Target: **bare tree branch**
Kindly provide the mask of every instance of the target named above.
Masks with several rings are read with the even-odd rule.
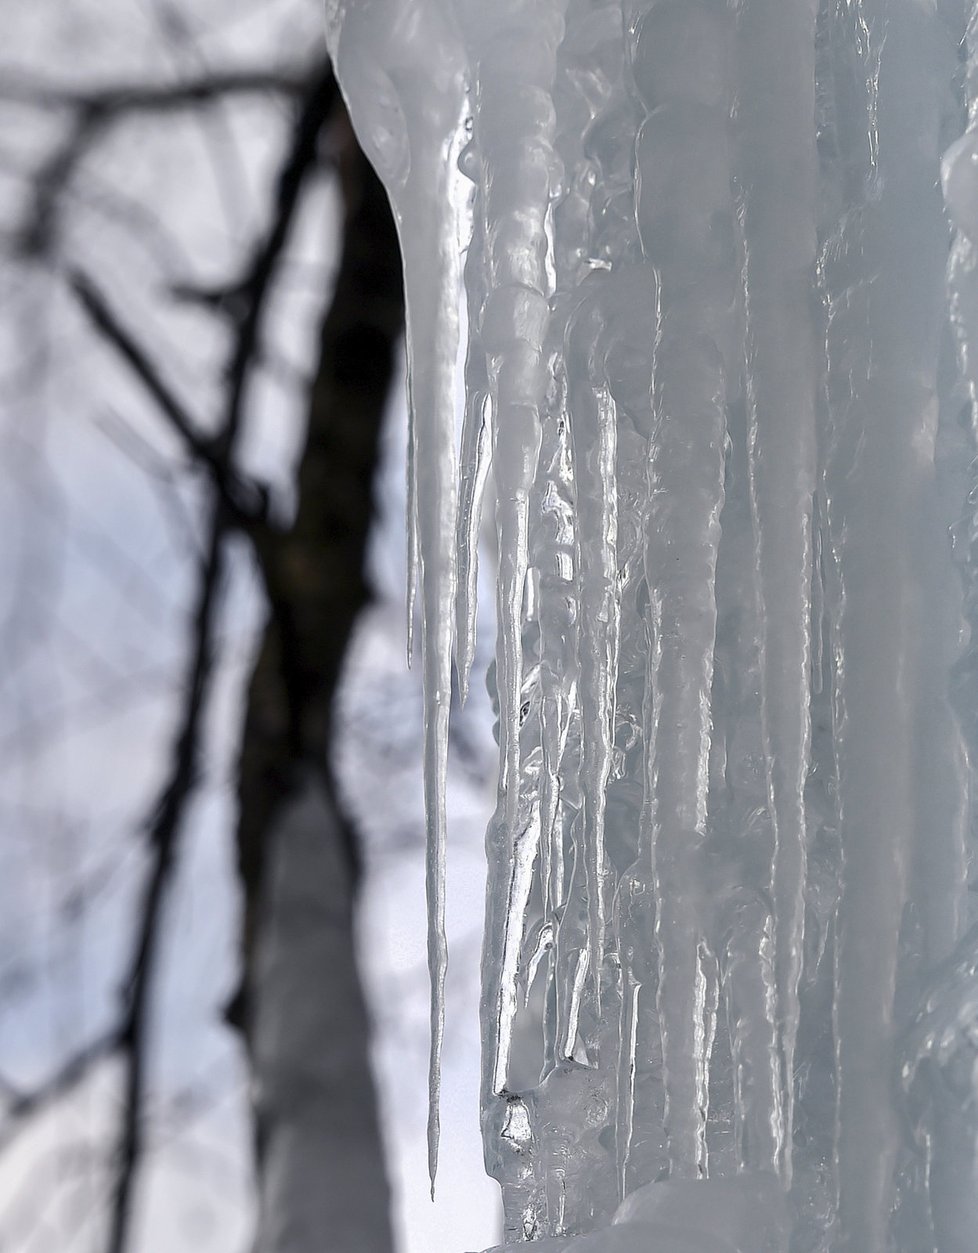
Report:
[[[175,111],[221,102],[231,94],[258,94],[271,92],[298,97],[307,96],[310,79],[291,72],[269,73],[258,71],[218,71],[172,84],[144,85],[128,84],[110,86],[88,92],[74,92],[49,85],[32,84],[21,77],[4,78],[0,100],[71,112],[72,119],[63,140],[42,164],[36,175],[32,208],[21,229],[22,247],[27,255],[42,255],[50,250],[56,229],[59,200],[81,161],[111,127],[135,113]]]
[[[224,541],[237,520],[219,490],[211,510],[207,553],[199,581],[193,632],[194,646],[188,668],[187,700],[173,748],[170,777],[156,805],[149,829],[153,862],[144,892],[138,939],[130,976],[127,1008],[121,1035],[125,1071],[123,1112],[112,1201],[108,1253],[125,1253],[131,1219],[134,1191],[144,1147],[143,1101],[149,1037],[149,1015],[162,918],[187,807],[197,783],[203,718],[213,666],[214,635],[224,563]],[[296,123],[293,142],[279,174],[272,225],[265,239],[257,247],[241,287],[242,311],[228,372],[228,396],[220,433],[208,450],[206,464],[221,467],[221,475],[230,474],[243,413],[243,404],[264,318],[267,297],[290,230],[305,179],[315,162],[318,136],[339,95],[330,69],[324,65],[310,87]],[[185,439],[200,431],[171,395],[137,350],[131,338],[115,336],[113,341],[152,392],[171,423],[175,423]],[[91,316],[100,318],[103,333],[120,331],[94,295],[92,284],[82,285],[80,296],[87,301]],[[267,528],[257,525],[247,528],[258,548]]]
[[[9,1092],[0,1150],[39,1112],[79,1085],[101,1059],[117,1055],[122,1067],[122,1104],[114,1158],[107,1253],[126,1253],[145,1144],[145,1103],[157,971],[167,906],[190,804],[200,779],[205,717],[215,668],[227,536],[237,528],[250,537],[265,581],[273,617],[251,706],[271,666],[284,723],[273,728],[275,742],[261,767],[271,771],[315,759],[317,769],[328,777],[326,748],[333,694],[354,618],[368,597],[362,561],[370,518],[370,489],[379,429],[403,317],[396,239],[383,191],[359,154],[348,213],[344,262],[323,332],[319,375],[311,391],[308,442],[300,478],[300,517],[287,537],[270,525],[266,489],[237,473],[234,454],[256,368],[271,295],[303,192],[320,159],[320,137],[340,98],[330,68],[323,62],[311,77],[270,74],[210,75],[172,85],[106,88],[85,94],[8,78],[0,89],[0,100],[71,112],[66,134],[35,175],[34,219],[24,239],[34,253],[50,248],[61,196],[79,164],[115,121],[134,112],[197,107],[232,93],[274,91],[301,99],[290,143],[277,177],[269,228],[254,248],[241,276],[211,303],[233,326],[224,400],[215,437],[178,395],[144,342],[85,268],[70,269],[67,280],[96,333],[119,355],[192,458],[207,474],[215,490],[204,526],[205,550],[198,576],[183,704],[174,734],[167,779],[146,821],[150,862],[144,882],[120,1021],[32,1092]],[[338,840],[352,877],[356,872],[356,837],[339,811]],[[268,811],[264,800],[248,816],[260,827]],[[284,793],[273,785],[266,801],[274,807]],[[250,752],[270,749],[252,737]]]
[[[191,456],[208,471],[223,501],[238,523],[246,528],[267,521],[268,493],[264,486],[245,479],[238,474],[219,451],[219,441],[203,433],[201,423],[191,415],[163,378],[161,372],[134,333],[124,325],[92,278],[82,270],[76,269],[69,272],[69,282],[81,305],[102,337],[121,355],[156,403],[161,413],[178,433]]]
[[[36,75],[25,76],[18,70],[0,69],[0,101],[47,109],[71,110],[94,116],[107,122],[116,114],[139,112],[167,112],[191,108],[230,96],[268,93],[299,97],[308,89],[309,73],[297,72],[294,66],[285,66],[277,71],[259,67],[252,69],[214,70],[194,78],[155,84],[136,83],[112,84],[83,92],[66,85],[40,81]]]
[[[109,1253],[125,1253],[138,1167],[142,1156],[145,1131],[142,1110],[149,1039],[150,1008],[157,956],[162,933],[161,921],[176,859],[178,840],[189,802],[198,781],[203,717],[214,661],[214,635],[224,563],[224,543],[228,528],[227,515],[222,502],[212,508],[208,549],[199,580],[193,624],[194,645],[188,667],[187,699],[180,727],[174,741],[170,776],[159,798],[148,827],[153,862],[143,895],[136,949],[128,983],[127,1004],[120,1036],[124,1065],[123,1118],[118,1147],[108,1246]]]
[[[316,159],[320,132],[339,96],[330,65],[325,62],[313,81],[295,126],[293,142],[278,176],[271,229],[257,247],[242,279],[224,294],[232,309],[238,328],[228,368],[228,392],[221,432],[214,440],[202,433],[203,428],[164,381],[161,373],[133,332],[126,328],[92,278],[78,267],[69,272],[69,283],[100,334],[122,355],[191,452],[209,471],[233,515],[246,527],[267,520],[267,493],[262,486],[245,482],[230,469],[226,451],[241,422],[248,381],[255,362],[272,281],[290,231],[303,184]]]
[[[293,142],[278,176],[271,229],[263,242],[257,247],[236,295],[241,311],[236,342],[228,374],[228,400],[224,420],[224,439],[232,439],[240,424],[247,387],[264,320],[271,283],[291,228],[299,198],[307,175],[315,164],[321,131],[340,96],[330,63],[325,61],[314,78],[293,132]]]
[[[97,1037],[68,1059],[50,1076],[34,1089],[26,1092],[18,1091],[5,1082],[4,1086],[13,1096],[7,1108],[5,1125],[0,1129],[0,1153],[4,1152],[15,1140],[28,1124],[28,1120],[68,1094],[87,1078],[94,1065],[112,1055],[121,1043],[120,1028],[114,1027]]]

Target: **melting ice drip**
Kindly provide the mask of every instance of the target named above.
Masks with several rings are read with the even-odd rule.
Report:
[[[600,1248],[691,1249],[973,1253],[978,1227],[978,931],[968,885],[977,834],[973,763],[978,752],[978,425],[978,35],[965,0],[328,0],[329,43],[358,134],[389,190],[401,234],[408,306],[410,610],[420,571],[432,989],[431,1170],[436,1169],[444,972],[445,777],[452,655],[464,695],[474,650],[477,538],[487,474],[494,475],[498,543],[499,801],[487,838],[489,869],[484,965],[482,1114],[487,1166],[503,1187],[508,1241],[564,1238],[604,1228]],[[469,321],[464,422],[457,465],[454,408],[461,243]],[[514,1028],[535,1014],[541,1078],[521,1086]]]

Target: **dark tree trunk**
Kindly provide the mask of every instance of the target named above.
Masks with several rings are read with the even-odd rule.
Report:
[[[358,837],[337,796],[329,764],[334,698],[355,620],[370,598],[364,568],[380,433],[404,322],[399,249],[386,195],[356,144],[345,113],[337,106],[331,125],[338,144],[345,209],[341,266],[323,327],[317,375],[310,393],[307,439],[299,473],[299,511],[289,534],[259,547],[271,609],[249,687],[240,762],[238,848],[245,899],[242,986],[231,1013],[246,1032],[253,1067],[260,1197],[258,1253],[383,1253],[391,1247],[388,1195],[368,1052],[368,1025],[353,955],[353,908],[359,872]]]

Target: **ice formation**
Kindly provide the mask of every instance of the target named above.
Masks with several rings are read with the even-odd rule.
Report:
[[[783,1250],[795,1253],[973,1253],[978,1227],[978,917],[973,896],[978,688],[978,22],[967,0],[327,0],[328,41],[357,132],[389,190],[404,247],[411,421],[408,539],[422,604],[432,990],[431,1171],[435,1170],[444,973],[445,770],[452,656],[463,697],[473,659],[478,532],[485,484],[493,474],[499,554],[495,688],[499,719],[499,801],[487,835],[488,881],[483,977],[482,1121],[487,1167],[502,1185],[508,1242],[541,1241],[540,1249]],[[538,1020],[540,1081],[518,1083],[513,1028],[528,1014]],[[469,325],[458,466],[454,406],[461,256]]]

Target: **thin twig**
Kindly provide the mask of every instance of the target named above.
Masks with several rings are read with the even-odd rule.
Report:
[[[69,271],[68,280],[81,305],[102,337],[121,355],[156,403],[160,412],[175,430],[194,459],[207,469],[222,499],[238,523],[246,528],[267,520],[268,492],[264,486],[243,478],[229,466],[226,456],[219,452],[219,441],[203,433],[200,421],[193,417],[164,380],[161,372],[135,334],[125,326],[93,279],[80,268]]]
[[[251,69],[215,70],[194,78],[154,84],[138,83],[112,84],[96,89],[81,91],[66,85],[41,81],[35,76],[25,77],[14,71],[0,71],[0,101],[39,108],[82,111],[105,118],[123,112],[161,112],[181,110],[234,95],[264,94],[269,93],[299,97],[308,89],[309,73],[298,72],[292,67],[284,67],[280,70]]]
[[[228,95],[275,93],[298,97],[308,89],[309,78],[286,72],[239,71],[215,71],[206,75],[169,84],[138,85],[134,84],[113,85],[87,92],[75,92],[50,85],[38,85],[15,76],[2,78],[0,101],[71,112],[72,119],[64,138],[42,164],[35,175],[33,204],[22,230],[22,246],[28,255],[41,255],[50,249],[56,224],[58,201],[83,159],[109,128],[135,113],[170,112],[222,102]]]
[[[218,490],[211,514],[207,555],[199,583],[185,711],[174,745],[170,777],[154,811],[149,833],[154,860],[145,890],[122,1037],[124,1065],[124,1103],[111,1208],[108,1253],[125,1253],[131,1218],[134,1192],[144,1148],[143,1106],[152,996],[163,912],[176,861],[178,839],[189,801],[198,781],[198,762],[204,713],[213,665],[215,623],[224,563],[224,543],[229,530],[239,521],[228,507],[223,491]],[[209,446],[211,459],[229,476],[242,421],[243,404],[258,344],[268,293],[290,230],[305,178],[315,163],[319,133],[338,95],[331,71],[325,66],[311,87],[296,123],[293,143],[280,172],[272,224],[266,239],[257,247],[241,290],[246,300],[228,371],[228,398],[219,437]],[[259,524],[247,528],[257,548],[269,529]],[[165,390],[152,392],[172,424],[175,414],[163,405],[168,398]],[[200,427],[183,421],[185,431],[196,436]],[[135,371],[138,360],[126,351],[126,358]],[[138,372],[145,386],[151,387],[146,373]]]
[[[25,1092],[16,1092],[6,1109],[4,1126],[0,1129],[0,1154],[9,1147],[25,1127],[29,1119],[65,1096],[85,1080],[94,1065],[112,1055],[121,1043],[121,1030],[116,1026],[97,1037],[68,1059],[50,1076],[35,1088]]]
[[[265,315],[272,278],[289,234],[305,179],[316,160],[320,133],[340,95],[330,64],[326,62],[316,75],[295,126],[292,146],[279,172],[271,228],[265,240],[256,249],[244,280],[238,290],[244,312],[240,320],[237,338],[229,369],[229,391],[224,423],[224,439],[233,438],[241,422],[247,386]]]
[[[160,796],[149,824],[149,839],[154,861],[143,894],[137,945],[128,983],[127,1006],[120,1036],[124,1057],[123,1123],[119,1140],[108,1246],[109,1253],[123,1253],[126,1246],[138,1165],[142,1155],[145,1129],[142,1111],[148,1050],[151,999],[158,951],[162,935],[161,920],[176,860],[178,838],[187,807],[198,782],[203,717],[214,660],[214,631],[224,566],[224,543],[228,529],[226,512],[221,504],[215,504],[212,511],[208,551],[199,580],[193,627],[194,646],[188,669],[187,702],[174,746],[170,777]]]

